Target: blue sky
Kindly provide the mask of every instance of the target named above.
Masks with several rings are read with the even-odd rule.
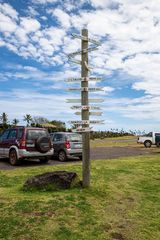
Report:
[[[80,77],[81,70],[79,66],[68,61],[67,55],[80,49],[81,44],[80,40],[72,38],[71,33],[81,34],[82,28],[87,28],[89,32],[89,37],[101,42],[99,49],[89,54],[89,64],[93,66],[90,76],[98,77],[102,77],[103,81],[95,84],[91,83],[90,86],[103,86],[104,92],[90,93],[90,98],[103,98],[104,102],[98,105],[102,106],[103,115],[100,117],[93,117],[90,119],[101,120],[105,120],[105,124],[92,126],[95,129],[100,129],[107,130],[112,128],[150,131],[159,129],[160,101],[160,14],[160,0],[81,0],[77,1],[69,0],[0,0],[0,113],[7,112],[10,121],[17,117],[23,125],[23,117],[26,113],[32,116],[43,116],[50,120],[56,119],[67,122],[71,120],[80,120],[71,108],[72,104],[66,103],[66,99],[71,98],[80,98],[80,93],[66,92],[66,87],[79,87],[79,84],[67,84],[64,80],[70,77]]]

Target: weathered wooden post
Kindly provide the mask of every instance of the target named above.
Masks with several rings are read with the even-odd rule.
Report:
[[[73,34],[72,33],[73,37],[81,39],[81,51],[69,54],[69,60],[73,62],[81,65],[81,77],[79,78],[72,78],[65,80],[68,82],[81,82],[81,88],[68,88],[69,91],[81,91],[81,99],[68,99],[68,102],[72,103],[76,102],[81,103],[81,106],[73,106],[70,108],[75,109],[80,109],[81,111],[82,112],[77,112],[74,114],[81,115],[81,121],[70,121],[70,123],[80,126],[79,125],[83,126],[80,128],[74,129],[75,132],[81,132],[82,134],[83,149],[82,158],[82,171],[83,187],[89,187],[90,185],[90,129],[90,123],[92,124],[103,123],[103,121],[93,120],[90,121],[89,118],[90,115],[100,116],[102,112],[90,112],[90,109],[97,110],[101,109],[100,108],[96,106],[89,106],[89,101],[92,102],[103,102],[103,99],[89,99],[89,91],[93,92],[94,91],[101,91],[104,89],[98,87],[94,88],[89,88],[89,81],[98,81],[102,78],[88,77],[89,72],[88,61],[88,51],[93,51],[99,49],[97,48],[100,44],[96,41],[89,38],[88,37],[88,31],[87,29],[83,29],[81,35]],[[88,48],[88,42],[90,42],[95,45],[97,46],[95,47]],[[75,56],[81,54],[81,61],[73,58],[75,57]]]
[[[83,155],[82,162],[82,166],[83,172],[82,170],[83,187],[89,187],[90,185],[90,132],[82,132],[83,152],[82,157]],[[82,31],[82,35],[81,48],[82,49],[81,56],[81,77],[83,78],[87,78],[88,76],[88,67],[87,69],[88,63],[88,51],[85,51],[85,49],[88,49],[88,31],[87,29],[83,29]],[[81,106],[89,106],[88,97],[88,91],[81,91]],[[81,110],[82,114],[81,115],[82,121],[85,120],[89,120],[89,108],[87,109],[83,109]],[[88,89],[88,81],[81,81],[81,86],[82,88],[85,87]],[[88,127],[90,125],[88,124],[84,127]]]

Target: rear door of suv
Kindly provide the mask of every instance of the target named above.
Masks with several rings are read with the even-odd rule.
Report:
[[[42,129],[36,129],[32,128],[34,129],[30,128],[32,129],[27,129],[26,132],[26,150],[29,151],[33,152],[34,151],[38,151],[38,150],[36,146],[37,139],[41,137],[49,137],[49,135],[47,131],[48,130]]]

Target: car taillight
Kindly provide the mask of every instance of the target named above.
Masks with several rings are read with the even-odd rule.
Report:
[[[25,140],[21,140],[20,143],[20,147],[18,148],[22,149],[25,149],[26,147],[26,141]]]
[[[66,141],[65,143],[65,147],[68,149],[70,149],[71,146],[69,141]]]

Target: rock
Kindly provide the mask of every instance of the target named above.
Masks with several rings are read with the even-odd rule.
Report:
[[[68,189],[72,187],[79,186],[81,185],[81,183],[79,179],[77,174],[75,172],[59,171],[55,171],[53,172],[49,172],[31,177],[24,183],[23,188],[25,191],[37,189],[38,190],[49,191],[61,189]]]

